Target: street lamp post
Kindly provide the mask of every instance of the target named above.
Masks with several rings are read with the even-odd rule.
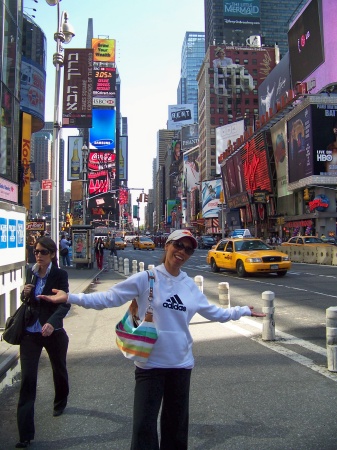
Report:
[[[59,237],[59,164],[60,142],[60,131],[61,127],[60,118],[60,96],[61,74],[61,69],[64,63],[62,44],[68,44],[75,34],[71,26],[68,22],[68,16],[65,11],[61,13],[60,12],[59,2],[62,0],[46,0],[47,4],[51,6],[57,6],[57,31],[54,35],[54,39],[56,42],[56,52],[53,56],[53,63],[55,67],[55,83],[54,106],[53,140],[53,145],[51,162],[52,176],[51,210],[51,237],[55,243],[58,243]]]
[[[82,218],[83,225],[86,225],[87,202],[87,162],[89,150],[85,143],[82,147],[82,200],[82,214],[83,220]]]

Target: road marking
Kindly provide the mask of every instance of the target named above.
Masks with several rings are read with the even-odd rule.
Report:
[[[331,380],[337,383],[337,373],[330,372],[327,368],[315,364],[311,359],[299,354],[292,350],[281,345],[288,344],[299,345],[312,351],[320,354],[326,357],[326,350],[320,347],[278,330],[275,330],[275,334],[285,340],[281,342],[275,341],[264,341],[254,333],[231,322],[226,323],[221,325],[256,342],[261,345],[290,359],[297,363],[302,365]],[[257,323],[251,319],[241,318],[240,321],[256,328],[262,329],[262,324]]]

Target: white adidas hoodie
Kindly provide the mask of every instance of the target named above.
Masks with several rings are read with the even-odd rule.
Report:
[[[209,320],[221,322],[239,319],[243,316],[251,316],[251,309],[247,306],[224,309],[209,303],[206,297],[198,288],[194,281],[182,270],[178,276],[171,276],[165,268],[164,263],[152,270],[155,276],[153,305],[154,313],[154,320],[158,333],[158,339],[146,363],[135,362],[137,366],[145,369],[154,368],[191,368],[195,365],[192,350],[193,341],[189,329],[189,324],[193,316],[197,313]],[[108,291],[88,294],[69,294],[68,303],[76,304],[86,308],[101,309],[120,306],[134,298],[137,299],[140,319],[144,318],[145,312],[148,305],[149,284],[147,271],[143,271],[133,275],[109,289]]]

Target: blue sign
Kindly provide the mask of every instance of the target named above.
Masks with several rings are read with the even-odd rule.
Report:
[[[92,109],[92,127],[89,134],[89,148],[99,150],[110,150],[115,149],[116,129],[116,114],[115,110],[111,109]]]

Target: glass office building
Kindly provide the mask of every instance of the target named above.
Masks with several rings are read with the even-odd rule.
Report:
[[[251,0],[252,12],[245,14],[245,4],[242,0],[234,2],[231,0],[205,0],[205,46],[206,50],[210,45],[236,45],[241,46],[246,45],[246,39],[253,35],[261,35],[263,44],[267,46],[272,46],[277,42],[282,56],[288,51],[287,34],[290,20],[296,11],[306,3],[306,0]]]
[[[186,32],[182,47],[181,58],[181,76],[177,92],[177,104],[194,104],[194,113],[196,120],[198,116],[198,89],[197,76],[203,61],[205,54],[205,32]]]

